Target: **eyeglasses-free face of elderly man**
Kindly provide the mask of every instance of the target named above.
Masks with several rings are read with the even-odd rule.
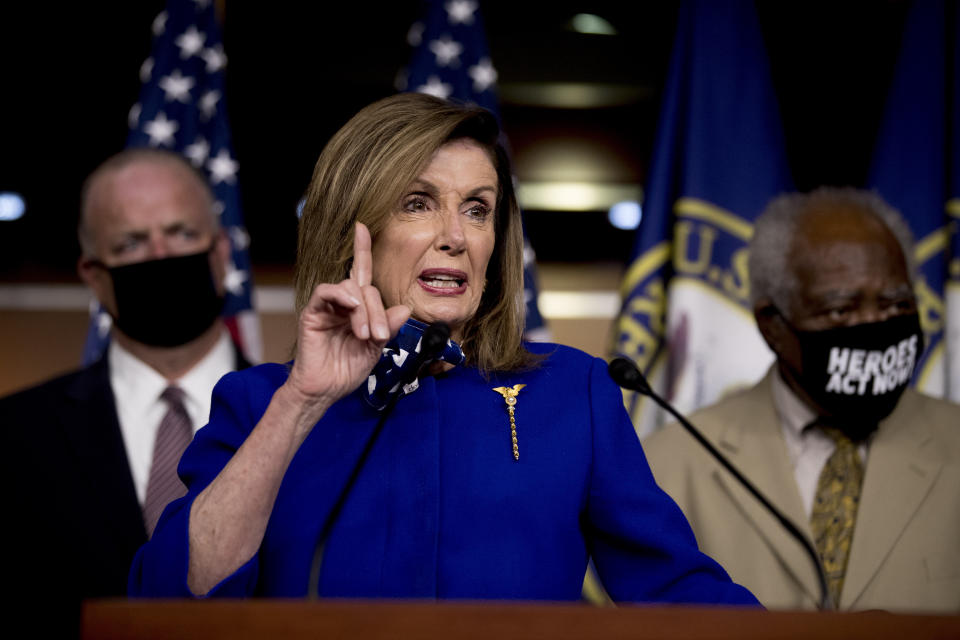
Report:
[[[863,441],[892,410],[909,380],[922,349],[922,338],[910,271],[903,246],[885,222],[853,201],[823,198],[814,202],[796,219],[793,233],[784,250],[784,277],[775,293],[759,292],[753,296],[758,328],[775,353],[782,379],[822,420],[833,423],[857,441]],[[762,255],[754,258],[754,265],[761,269]]]
[[[772,201],[756,221],[750,247],[750,284],[758,327],[778,359],[761,381],[691,415],[691,419],[751,481],[815,543],[826,576],[828,597],[839,610],[885,609],[907,612],[957,613],[960,567],[957,554],[960,472],[960,407],[907,388],[924,348],[912,285],[912,239],[903,218],[875,194],[847,188],[824,187],[807,194],[787,194]],[[667,425],[642,443],[659,484],[681,505],[703,550],[717,560],[769,608],[815,609],[822,598],[815,565],[760,505],[738,487],[678,425]]]

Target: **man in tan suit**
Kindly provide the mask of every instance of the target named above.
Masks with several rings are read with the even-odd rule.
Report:
[[[960,407],[905,388],[923,347],[912,286],[911,237],[901,217],[874,194],[847,189],[823,188],[806,195],[792,194],[775,199],[756,223],[750,254],[751,292],[758,328],[778,359],[761,383],[690,416],[705,436],[811,539],[824,566],[831,606],[844,610],[881,609],[921,612],[960,613]],[[817,608],[821,596],[815,564],[795,539],[685,432],[675,423],[650,436],[643,444],[659,484],[677,501],[689,519],[703,551],[719,561],[737,582],[746,586],[769,608]]]

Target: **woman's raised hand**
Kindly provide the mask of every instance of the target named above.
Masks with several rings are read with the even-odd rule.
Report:
[[[358,222],[355,226],[353,264],[349,278],[337,284],[320,284],[314,290],[299,319],[297,352],[288,383],[307,399],[316,400],[327,406],[354,390],[367,376],[380,356],[384,345],[399,329],[411,314],[404,304],[385,309],[378,290],[372,284],[372,259],[371,238],[366,225]]]
[[[409,316],[410,310],[402,304],[385,310],[379,292],[372,284],[372,258],[370,233],[364,225],[358,223],[355,230],[353,268],[349,278],[337,284],[322,284],[316,287],[299,319],[299,335],[295,362],[286,383],[277,391],[257,425],[221,472],[194,500],[190,511],[188,585],[193,594],[204,594],[250,559],[259,548],[283,478],[295,453],[328,407],[360,385],[372,369],[389,337],[396,333]]]

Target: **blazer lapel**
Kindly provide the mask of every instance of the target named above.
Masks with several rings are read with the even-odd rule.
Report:
[[[844,609],[854,606],[883,564],[905,528],[931,489],[943,465],[942,455],[922,413],[921,403],[912,391],[907,391],[891,417],[882,423],[869,449],[860,505],[841,600]]]
[[[63,405],[60,421],[77,461],[77,467],[89,481],[89,485],[96,493],[97,500],[111,503],[105,509],[126,532],[126,536],[146,539],[141,510],[132,479],[110,385],[108,368],[105,357],[75,379],[67,391],[67,401]]]
[[[781,434],[780,420],[774,408],[771,387],[772,368],[765,380],[750,391],[749,403],[752,411],[738,423],[730,425],[719,434],[718,448],[742,474],[811,541],[812,537]],[[715,476],[742,514],[760,534],[781,562],[784,568],[816,604],[820,599],[820,589],[816,566],[803,547],[755,497],[727,472],[717,469]]]

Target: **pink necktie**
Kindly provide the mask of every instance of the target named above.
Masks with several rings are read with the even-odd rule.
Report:
[[[186,494],[186,488],[177,475],[177,466],[182,455],[193,436],[191,423],[183,403],[184,391],[174,386],[169,386],[160,397],[168,403],[168,410],[161,421],[156,436],[143,511],[148,537],[152,537],[152,533],[163,510],[168,503]]]

